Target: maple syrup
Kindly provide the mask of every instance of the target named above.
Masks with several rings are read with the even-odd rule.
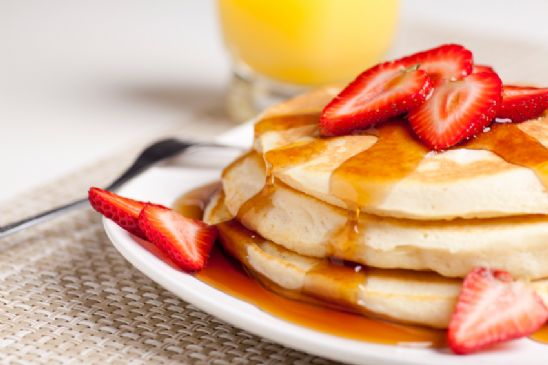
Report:
[[[381,201],[393,185],[414,172],[429,150],[414,137],[408,125],[403,121],[392,121],[377,127],[378,140],[372,147],[348,159],[333,172],[330,182],[330,192],[344,201],[363,207]],[[518,125],[506,123],[494,123],[489,129],[459,146],[450,148],[450,150],[459,148],[490,151],[509,163],[528,168],[534,171],[545,186],[548,187],[548,149],[537,140],[521,130]]]
[[[215,248],[205,269],[196,274],[197,278],[222,291],[248,302],[269,313],[290,322],[336,336],[369,342],[388,344],[417,343],[438,346],[444,343],[444,332],[417,327],[395,324],[319,305],[322,301],[322,292],[328,292],[328,297],[332,302],[334,297],[343,309],[357,305],[356,286],[366,278],[366,271],[352,270],[356,275],[350,274],[344,264],[337,268],[324,263],[315,267],[308,273],[301,293],[291,293],[258,276],[261,282],[247,274],[240,264],[229,259],[220,249]],[[360,230],[359,221],[360,210],[356,207],[378,202],[392,186],[415,170],[428,151],[411,133],[408,126],[402,121],[393,121],[380,126],[376,131],[377,141],[372,147],[348,159],[333,172],[330,182],[330,192],[347,203],[349,212],[346,225],[332,241],[343,242],[344,246],[331,246],[333,254],[350,250]],[[533,169],[547,187],[548,151],[542,144],[522,131],[518,126],[510,124],[494,124],[490,130],[463,144],[459,148],[475,149],[491,151],[509,163]],[[288,163],[298,163],[311,158],[324,149],[325,139],[315,139],[268,152],[265,158],[266,179],[264,188],[241,207],[238,216],[241,220],[250,209],[260,209],[271,203],[271,194],[276,183],[271,170]],[[269,130],[282,130],[317,122],[317,114],[298,117],[293,116],[272,118],[258,123],[256,135]],[[191,197],[205,200],[188,208],[188,202],[194,200],[184,196],[177,201],[176,210],[198,218],[200,206],[203,210],[208,193],[204,189],[190,193]],[[548,342],[548,326],[545,326],[530,337],[536,341]],[[349,283],[342,289],[337,285],[329,288],[329,280],[340,282],[342,276]],[[236,228],[242,226],[236,222],[222,223],[228,225],[234,223]],[[244,254],[235,252],[236,258]]]
[[[374,319],[343,311],[283,297],[268,289],[248,274],[239,263],[229,258],[218,246],[213,249],[206,267],[196,274],[197,278],[223,292],[254,305],[264,311],[289,322],[325,333],[345,338],[367,342],[415,347],[441,347],[445,345],[445,332],[413,326],[402,325]],[[201,218],[209,197],[215,192],[219,184],[213,183],[190,191],[179,198],[174,205],[174,209],[186,216],[193,218]],[[337,276],[337,272],[320,264],[308,273],[303,290],[304,294],[321,292],[327,289],[315,287],[316,283],[326,283],[318,278],[325,277],[332,278]],[[537,342],[548,343],[548,324],[529,337]],[[340,303],[346,306],[350,303],[356,303],[355,290],[341,291]],[[349,281],[348,288],[356,287],[364,279],[359,274]],[[348,275],[341,264],[339,275]],[[353,272],[362,272],[354,267]]]
[[[362,207],[382,200],[389,188],[415,170],[429,150],[414,138],[408,125],[404,121],[398,120],[380,125],[376,130],[377,142],[370,148],[348,159],[333,171],[330,181],[330,193],[344,201],[349,205],[353,204]]]
[[[255,211],[261,211],[268,208],[272,203],[272,195],[274,192],[275,187],[275,182],[270,183],[265,183],[264,187],[256,194],[251,198],[246,201],[238,210],[237,217],[241,220],[245,220],[246,215],[250,212]],[[271,181],[267,176],[266,181]]]
[[[339,229],[329,236],[324,244],[327,246],[328,256],[339,257],[355,257],[355,248],[358,247],[358,241],[363,228],[361,227],[360,220],[360,209],[356,207],[352,208],[350,206],[347,212],[347,218],[345,224]]]
[[[311,113],[307,114],[281,115],[261,119],[255,124],[254,128],[255,138],[266,132],[275,131],[281,131],[300,127],[317,125],[319,120],[319,113]]]
[[[303,163],[312,159],[320,153],[324,152],[328,143],[328,139],[313,138],[315,139],[304,139],[278,149],[274,149],[267,152],[264,155],[265,160],[270,164],[272,171]]]
[[[543,327],[536,332],[529,337],[537,342],[546,343],[548,344],[548,325],[545,324]]]
[[[286,321],[325,333],[345,338],[383,344],[422,344],[426,346],[441,346],[444,342],[443,332],[416,327],[395,324],[321,306],[283,297],[267,289],[256,280],[249,276],[238,264],[227,258],[221,250],[216,248],[212,253],[205,269],[196,274],[197,278],[210,285],[230,295],[254,305],[264,311]]]
[[[221,183],[217,181],[191,190],[176,199],[176,200],[173,204],[173,209],[186,217],[197,219],[202,219],[205,207],[211,196],[221,188]]]
[[[362,132],[379,137],[373,146],[350,158],[334,170],[330,179],[330,193],[346,202],[350,210],[354,210],[356,206],[362,207],[382,201],[386,194],[394,184],[400,181],[414,171],[429,151],[413,134],[406,122],[402,120],[394,120],[378,126],[375,130]],[[479,133],[476,137],[448,150],[460,148],[478,150],[487,150],[497,155],[508,163],[528,168],[534,171],[546,187],[548,187],[548,150],[543,144],[520,129],[519,124],[505,123],[493,123],[487,131]],[[323,152],[327,143],[333,138],[316,138],[306,140],[266,152],[265,157],[272,165],[273,170],[299,164]],[[289,115],[280,125],[275,126],[273,119],[261,126],[260,130],[282,130],[302,125],[304,116]],[[296,124],[290,123],[293,117]]]
[[[360,228],[355,212],[364,207],[381,202],[393,186],[407,176],[414,172],[429,151],[414,135],[406,122],[402,120],[394,120],[378,126],[375,130],[361,133],[377,136],[377,140],[371,147],[347,159],[332,172],[330,179],[329,192],[346,203],[349,214],[345,225],[334,233],[325,243],[330,253],[340,257],[351,257],[351,251],[360,235]],[[494,123],[488,130],[452,149],[461,148],[476,150],[487,150],[497,155],[508,163],[528,168],[535,172],[544,185],[548,188],[548,150],[537,140],[521,130],[517,124],[508,124]],[[279,169],[283,169],[303,163],[324,152],[331,138],[314,138],[310,137],[283,147],[268,151],[264,159],[270,162],[269,169],[275,173]],[[280,130],[301,126],[306,117],[291,115],[276,127],[271,120],[261,126],[261,130]],[[296,124],[290,123],[293,117]]]
[[[548,187],[548,149],[537,140],[521,130],[517,124],[509,123],[493,123],[488,131],[483,132],[463,145],[463,148],[481,150],[487,150],[493,152],[507,162],[516,165],[532,169],[537,175],[547,189]]]
[[[260,282],[249,275],[240,265],[229,257],[217,246],[212,252],[205,268],[195,274],[198,279],[228,294],[252,304],[262,310],[286,321],[325,333],[345,338],[383,344],[397,344],[405,346],[442,346],[445,342],[443,331],[432,330],[420,327],[402,325],[369,318],[359,315],[319,305],[322,297],[317,295],[326,289],[319,290],[315,286],[323,277],[333,278],[337,275],[348,275],[348,268],[330,269],[322,265],[313,268],[307,277],[303,294],[315,294],[318,298],[317,304],[287,298],[272,291],[277,289],[285,295],[299,299],[304,299],[297,293],[284,292],[282,288],[274,288],[274,284],[265,280]],[[193,190],[177,199],[175,208],[178,212],[196,217],[196,207],[205,207],[207,198],[197,205],[195,200],[197,196],[204,197],[215,190],[210,186]],[[354,291],[349,289],[341,291],[339,300],[344,307],[356,303]],[[353,274],[347,288],[356,287],[365,274],[352,270]],[[238,222],[221,223],[227,225],[233,224],[237,229],[246,230]],[[258,237],[246,232],[240,232],[251,237]],[[233,255],[239,256],[238,252]]]
[[[376,130],[362,132],[376,137],[377,141],[369,148],[346,160],[335,169],[331,175],[329,189],[331,194],[345,202],[349,213],[345,225],[334,232],[324,243],[329,254],[340,257],[353,257],[352,252],[364,228],[359,225],[359,208],[380,202],[393,185],[415,171],[429,150],[417,140],[405,121],[395,120],[380,125]],[[548,150],[541,143],[524,132],[516,124],[502,124],[494,123],[488,132],[483,132],[473,139],[456,148],[461,148],[491,151],[509,163],[529,168],[536,172],[542,182],[548,187]],[[318,138],[308,137],[280,148],[271,150],[264,154],[264,165],[267,177],[264,189],[243,205],[239,212],[246,212],[252,209],[266,208],[270,202],[276,171],[307,162],[325,151],[331,138]],[[259,130],[281,130],[310,123],[315,117],[309,115],[299,116],[292,115],[285,119],[278,117],[266,120]],[[279,125],[272,123],[283,120]]]

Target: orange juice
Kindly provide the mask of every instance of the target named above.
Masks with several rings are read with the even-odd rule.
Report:
[[[236,63],[240,63],[254,72],[274,80],[297,85],[310,86],[349,80],[365,69],[379,61],[387,50],[393,35],[398,13],[398,0],[219,0],[219,11],[225,41]]]

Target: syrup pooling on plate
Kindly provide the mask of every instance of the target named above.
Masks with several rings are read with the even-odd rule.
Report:
[[[270,291],[277,292],[304,301],[322,303],[322,299],[329,298],[339,308],[359,312],[359,285],[367,280],[367,271],[356,273],[351,266],[334,266],[333,262],[325,261],[309,270],[302,290],[296,293],[290,293],[270,282],[259,280],[271,291],[267,290],[254,279],[242,272],[240,267],[229,261],[220,252],[214,252],[210,265],[197,276],[214,286],[251,303],[268,312],[295,323],[339,336],[381,343],[416,342],[437,342],[441,334],[425,335],[428,331],[416,333],[413,327],[399,326],[332,309],[279,297]],[[333,182],[337,173],[352,171],[351,161],[360,158],[369,167],[362,178],[371,180],[366,183],[360,182],[357,189],[351,183],[345,194],[359,202],[367,203],[383,197],[391,186],[415,171],[427,152],[408,132],[407,126],[395,121],[378,127],[375,135],[379,138],[373,146],[341,164],[331,178]],[[509,163],[529,168],[536,172],[540,179],[545,183],[547,152],[545,147],[514,124],[494,124],[491,128],[474,139],[460,146],[460,148],[491,151]],[[304,140],[288,147],[287,151],[275,150],[271,153],[274,168],[283,163],[288,165],[311,158],[321,151],[326,139]],[[332,240],[334,255],[350,250],[354,247],[352,233],[365,228],[356,224],[359,211],[351,201],[348,205],[349,212],[346,226],[334,234],[337,238]],[[260,209],[260,204],[270,204],[272,189],[276,183],[265,164],[266,175],[272,177],[265,182],[265,188],[242,206],[241,211],[248,209]],[[547,341],[546,327],[531,336],[538,341]],[[240,272],[246,283],[226,274],[230,270],[226,265]],[[396,165],[405,168],[395,171],[391,171],[394,166],[382,166],[380,173],[370,167],[378,165]],[[379,334],[384,325],[395,326],[381,334],[380,338],[371,334]],[[390,160],[380,158],[383,148],[388,155],[395,154]],[[395,152],[409,152],[411,145],[412,156],[401,156]],[[380,182],[385,182],[385,187],[378,188],[382,184],[375,184],[375,178]],[[249,284],[255,288],[249,291],[243,289]],[[263,299],[257,298],[262,296],[257,288],[266,293]],[[333,322],[325,321],[326,317],[338,319]],[[320,313],[311,320],[309,313]],[[366,168],[354,162],[354,168]],[[283,162],[284,152],[289,157]],[[408,339],[409,333],[417,337]],[[352,325],[356,323],[361,323],[356,328]],[[383,139],[390,139],[383,145]],[[338,182],[345,183],[345,177]],[[259,245],[260,237],[255,236]],[[339,287],[339,282],[347,282]],[[404,329],[404,334],[398,331]]]
[[[442,346],[444,342],[443,332],[418,327],[401,325],[368,318],[364,316],[322,306],[321,298],[308,296],[314,286],[326,278],[344,277],[349,284],[339,293],[341,308],[358,307],[356,292],[358,285],[367,276],[352,266],[342,266],[337,269],[330,269],[325,261],[311,269],[306,279],[302,293],[284,293],[295,298],[311,301],[320,300],[315,304],[286,298],[272,291],[284,292],[282,288],[275,288],[273,283],[265,281],[261,283],[247,274],[239,264],[230,259],[218,248],[214,248],[206,267],[195,275],[198,279],[226,293],[256,306],[262,310],[286,321],[325,333],[346,338],[376,343],[389,344],[432,346]],[[195,218],[196,207],[204,207],[210,197],[204,192],[212,191],[210,187],[203,187],[191,191],[177,199],[176,210],[182,214],[190,214]],[[220,229],[228,230],[252,240],[256,244],[260,244],[264,241],[258,236],[247,230],[238,221],[228,221],[220,225]],[[235,250],[231,254],[237,257],[245,255],[243,243],[241,247],[231,247]],[[204,198],[201,204],[194,204],[196,195]],[[262,285],[267,285],[268,289]]]
[[[547,326],[546,324],[542,327],[536,332],[530,336],[530,338],[538,342],[540,342],[546,344],[548,343],[548,324]]]
[[[286,321],[322,332],[341,337],[369,342],[409,346],[424,346],[431,345],[439,347],[444,345],[444,332],[417,327],[395,324],[329,308],[285,298],[265,288],[256,280],[248,275],[239,264],[229,259],[219,248],[215,248],[204,270],[196,274],[197,278],[214,287],[228,294],[252,304],[265,311]],[[177,210],[183,214],[190,212],[194,214],[196,206],[204,206],[209,198],[204,192],[212,188],[207,187],[196,189],[178,199]],[[326,275],[333,277],[336,276],[324,262],[312,269],[306,281],[305,293],[312,290],[312,285]],[[351,288],[357,287],[364,276],[352,276],[347,294],[342,292],[341,296],[348,305],[355,297]],[[536,341],[548,342],[548,327],[546,326],[530,337]],[[190,204],[191,209],[180,202],[192,202],[196,196],[204,197],[202,204]],[[236,220],[222,224],[239,228],[244,234],[244,229]],[[255,235],[251,234],[252,239],[258,244],[262,241]],[[338,273],[347,276],[346,269]],[[358,266],[353,271],[363,269]]]
[[[418,327],[398,325],[378,320],[371,319],[348,311],[365,312],[358,302],[358,287],[366,278],[365,274],[354,271],[352,266],[336,266],[325,260],[319,260],[319,264],[310,269],[306,275],[304,287],[300,290],[288,290],[270,281],[254,270],[251,278],[243,272],[239,266],[226,267],[227,259],[220,255],[212,258],[214,262],[198,274],[199,278],[216,287],[220,283],[224,291],[248,302],[267,312],[292,323],[333,335],[370,342],[392,344],[419,343],[423,346],[443,345],[443,332]],[[248,245],[256,245],[260,247],[265,244],[263,239],[246,229],[235,220],[223,223],[218,226],[223,242],[223,248],[248,268],[252,268],[246,249]],[[222,260],[223,268],[220,273],[216,267],[219,263],[218,259]],[[335,297],[338,299],[327,302],[322,299]],[[345,282],[344,286],[340,286],[340,281]]]
[[[173,209],[186,217],[197,219],[202,219],[205,206],[213,194],[221,188],[220,182],[214,182],[209,184],[201,186],[186,193],[177,199],[173,205]]]
[[[444,342],[443,332],[410,326],[399,325],[317,305],[285,298],[263,287],[258,281],[251,277],[235,263],[229,259],[219,250],[215,249],[206,268],[197,274],[197,278],[214,287],[226,293],[256,306],[266,312],[288,322],[325,333],[345,338],[375,343],[402,345],[419,343],[425,346],[443,346]]]

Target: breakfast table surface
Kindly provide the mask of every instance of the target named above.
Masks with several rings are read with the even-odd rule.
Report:
[[[141,0],[0,0],[0,151],[2,171],[0,225],[84,195],[90,185],[104,185],[119,173],[143,146],[164,135],[208,140],[235,126],[227,119],[224,108],[226,87],[231,71],[221,40],[214,1],[170,0],[149,1]],[[282,363],[321,364],[329,361],[282,347],[224,323],[175,297],[137,271],[112,247],[104,233],[98,215],[88,208],[34,229],[0,240],[0,363],[204,363],[227,364]],[[461,43],[473,50],[477,62],[495,65],[503,80],[548,85],[548,21],[548,2],[541,0],[514,2],[464,0],[440,5],[436,0],[403,0],[397,34],[388,57],[395,57],[443,43]]]

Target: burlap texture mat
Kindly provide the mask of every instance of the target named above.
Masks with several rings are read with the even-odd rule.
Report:
[[[329,364],[326,360],[281,346],[227,324],[201,311],[165,290],[132,267],[113,247],[104,233],[98,214],[87,208],[43,225],[0,240],[0,364],[172,364],[176,363],[199,364]],[[72,175],[33,191],[2,205],[0,209],[0,225],[82,196],[90,185],[105,185],[127,165],[141,148],[139,146],[112,159],[90,166]]]

